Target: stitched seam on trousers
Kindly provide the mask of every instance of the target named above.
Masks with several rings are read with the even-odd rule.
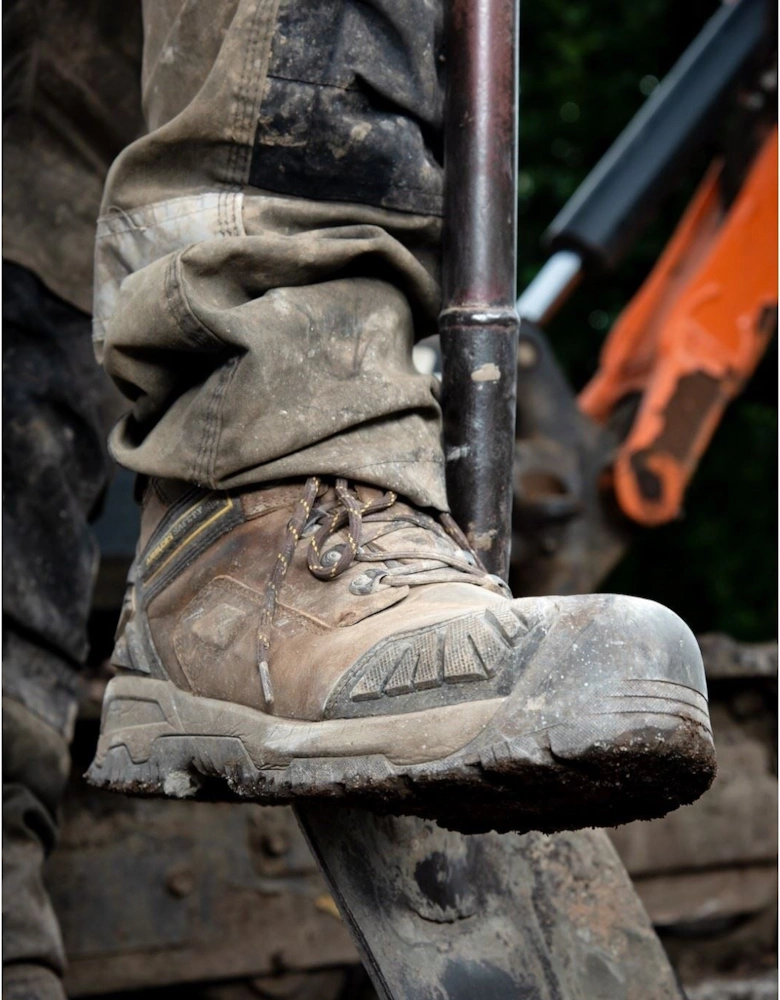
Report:
[[[230,193],[235,190],[235,182],[233,176],[235,168],[234,163],[236,155],[236,148],[241,139],[237,129],[240,104],[240,95],[243,88],[247,53],[250,44],[248,40],[244,49],[244,63],[238,83],[238,91],[233,98],[230,133],[232,141],[228,149],[227,157],[225,182],[218,196],[218,235],[226,238],[229,234],[227,214],[227,202]],[[230,29],[235,31],[235,22],[240,17],[242,5],[240,0]]]
[[[169,313],[176,327],[189,339],[195,342],[197,346],[212,349],[224,346],[224,341],[198,317],[191,305],[181,277],[182,257],[188,248],[185,248],[173,255],[166,271],[164,284],[165,298]]]
[[[206,406],[204,417],[204,425],[194,464],[193,475],[195,482],[201,486],[207,485],[205,471],[207,468],[207,460],[206,458],[212,432],[212,411],[214,399],[214,393]],[[200,392],[205,394],[205,386]],[[218,390],[218,383],[214,391]]]
[[[218,197],[218,216],[219,236],[224,237],[230,236],[230,227],[227,207],[231,193],[235,192],[238,181],[237,176],[238,150],[242,137],[240,131],[240,121],[242,97],[247,75],[247,64],[250,51],[254,43],[255,27],[260,11],[260,2],[255,8],[244,47],[244,58],[236,92],[233,98],[230,133],[232,140],[228,150],[225,183]],[[242,6],[241,1],[234,19],[239,19]],[[233,26],[235,31],[235,20]]]
[[[219,414],[219,405],[221,397],[221,388],[225,373],[225,366],[216,373],[216,382],[213,388],[205,413],[205,425],[197,462],[197,479],[200,484],[210,485],[209,474],[213,441],[217,435]]]
[[[167,266],[164,278],[164,298],[168,312],[175,326],[186,336],[195,339],[198,343],[203,344],[202,338],[196,337],[199,331],[205,332],[208,338],[207,346],[214,348],[215,343],[222,343],[219,338],[204,326],[193,312],[186,297],[180,278],[179,269],[183,250],[172,256]],[[207,471],[209,463],[209,446],[216,431],[212,411],[220,404],[212,399],[207,408],[205,416],[205,426],[196,456],[194,473],[197,482],[204,482],[203,471]],[[215,393],[220,391],[218,382]]]
[[[228,212],[228,226],[231,236],[246,237],[247,234],[243,224],[243,193],[235,193],[226,197],[226,208]]]
[[[261,14],[265,13],[264,3],[257,3],[250,27],[249,34],[244,51],[244,58],[234,108],[232,133],[237,139],[231,150],[231,162],[228,174],[229,179],[239,186],[244,179],[241,170],[241,148],[243,143],[247,117],[247,106],[251,103],[253,108],[256,103],[256,91],[252,91],[250,85],[251,73],[255,60],[255,50],[261,38],[260,25]]]
[[[163,296],[166,309],[174,326],[178,327],[178,318],[176,309],[173,300],[176,293],[176,259],[179,255],[174,253],[169,260],[166,267],[163,282]]]
[[[182,333],[188,341],[194,342],[198,346],[213,348],[221,342],[201,323],[190,308],[183,291],[180,272],[182,251],[172,255],[166,267],[163,285],[163,295],[167,311],[174,327]]]
[[[229,149],[226,176],[226,180],[229,185],[239,184],[237,173],[238,155],[238,147],[243,138],[241,131],[241,123],[243,96],[248,74],[247,70],[251,51],[255,43],[257,31],[257,23],[263,3],[257,2],[244,45],[244,56],[236,92],[233,99],[230,134],[233,140]],[[239,12],[243,5],[239,5]]]
[[[211,469],[215,461],[214,456],[215,443],[219,435],[221,423],[221,410],[224,393],[235,368],[235,358],[230,358],[215,375],[216,379],[206,410],[204,418],[205,425],[203,435],[196,460],[196,478],[198,483],[211,486],[213,481],[210,475]]]
[[[208,463],[209,485],[216,489],[216,467],[217,457],[219,453],[224,422],[224,406],[228,390],[237,371],[242,355],[235,355],[224,367],[220,384],[215,395],[216,402],[214,423],[215,431],[212,440],[211,452]]]
[[[264,90],[270,58],[270,50],[278,14],[279,0],[262,0],[256,3],[244,51],[244,58],[232,115],[231,130],[234,140],[229,151],[227,167],[227,189],[219,200],[219,217],[222,235],[232,234],[231,222],[228,213],[230,185],[240,186],[247,181],[251,160],[254,136],[243,134],[252,130],[252,123],[259,112],[260,96]],[[262,59],[255,59],[262,46]],[[249,85],[254,72],[254,86]],[[255,70],[255,63],[260,63],[260,68]]]
[[[95,237],[96,241],[102,240],[128,232],[146,232],[166,226],[169,222],[190,216],[202,215],[212,207],[199,207],[169,215],[160,220],[154,220],[146,222],[137,222],[131,219],[122,218],[127,224],[121,228],[112,224],[110,216],[104,216],[98,219],[98,225],[99,229]],[[182,199],[171,199],[145,207],[138,211],[146,211],[150,208],[155,208],[159,205],[167,205],[176,200],[186,200]]]
[[[221,433],[223,400],[237,366],[238,356],[234,356],[225,363],[216,375],[216,382],[212,391],[205,415],[205,427],[196,462],[196,477],[198,482],[214,488],[213,468],[216,462],[216,449]]]

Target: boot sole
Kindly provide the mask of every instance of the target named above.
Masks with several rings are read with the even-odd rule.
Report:
[[[111,680],[106,691],[98,750],[86,778],[97,787],[133,794],[214,800],[245,799],[273,805],[320,799],[338,799],[382,813],[417,815],[465,833],[541,830],[552,832],[656,818],[699,797],[711,785],[716,768],[706,697],[699,689],[667,679],[611,681],[602,691],[597,684],[568,720],[544,723],[544,713],[523,712],[518,726],[517,702],[529,698],[516,690],[508,697],[439,707],[413,713],[309,722],[278,718],[248,707],[192,695],[165,681],[125,674]]]

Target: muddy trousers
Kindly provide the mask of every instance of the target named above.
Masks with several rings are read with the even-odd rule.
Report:
[[[4,469],[3,512],[3,923],[4,993],[10,998],[49,1000],[64,996],[59,980],[65,960],[58,926],[42,881],[42,862],[55,843],[57,810],[69,767],[68,743],[76,716],[77,670],[86,656],[86,628],[98,551],[88,523],[105,488],[109,467],[104,444],[106,382],[92,359],[89,318],[51,293],[31,272],[12,264],[3,263],[3,447]]]
[[[122,152],[109,173],[97,232],[94,334],[98,357],[133,405],[110,441],[118,462],[140,473],[183,480],[218,489],[313,474],[339,475],[396,491],[421,506],[446,509],[437,381],[414,370],[411,354],[414,339],[434,332],[439,305],[439,247],[442,200],[443,0],[228,0],[217,5],[179,0],[153,0],[145,5],[144,101],[149,133]]]

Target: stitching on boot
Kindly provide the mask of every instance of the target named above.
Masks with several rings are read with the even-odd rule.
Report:
[[[143,599],[139,606],[148,606],[149,602],[218,538],[244,520],[242,506],[239,499],[228,494],[206,494],[193,489],[171,506],[157,528],[138,561],[138,577],[142,587]]]

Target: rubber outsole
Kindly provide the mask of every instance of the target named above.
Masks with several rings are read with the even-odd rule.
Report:
[[[518,714],[511,697],[437,708],[405,715],[310,723],[280,719],[246,707],[195,696],[166,681],[129,675],[114,678],[107,687],[98,752],[86,776],[92,785],[126,793],[216,800],[243,799],[274,805],[317,799],[338,799],[382,813],[417,815],[465,833],[541,830],[547,832],[616,825],[638,819],[654,819],[701,796],[715,776],[716,764],[706,700],[700,690],[674,681],[627,679],[593,695],[565,720],[527,712]]]

